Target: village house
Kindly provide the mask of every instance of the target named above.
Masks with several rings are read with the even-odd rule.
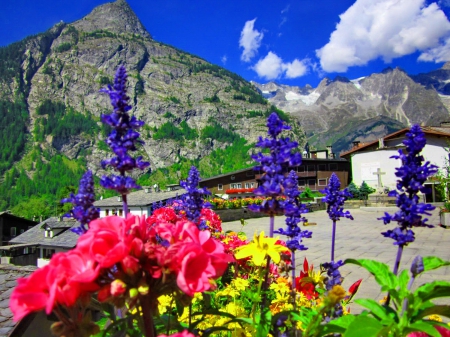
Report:
[[[9,211],[0,212],[0,245],[6,245],[8,241],[19,235],[23,233],[30,228],[37,224],[37,221],[28,220],[14,215]]]
[[[349,177],[350,165],[348,161],[344,159],[337,159],[326,155],[325,158],[319,158],[322,156],[321,151],[314,151],[315,158],[303,158],[301,165],[294,167],[286,168],[285,173],[293,170],[297,173],[299,189],[303,190],[307,187],[314,191],[320,191],[326,187],[333,172],[337,175],[341,182],[342,189],[349,184]],[[262,173],[256,171],[252,168],[248,168],[200,180],[200,186],[205,187],[215,195],[222,195],[226,194],[231,195],[242,193],[249,194],[257,187],[261,180]]]
[[[396,182],[398,178],[395,176],[396,168],[401,166],[400,160],[393,159],[392,156],[398,155],[399,149],[404,149],[403,141],[410,128],[406,128],[390,134],[378,140],[362,144],[354,141],[352,149],[340,154],[340,157],[347,159],[351,164],[352,180],[358,187],[365,181],[370,186],[378,190],[379,193],[384,190],[392,190],[396,188]],[[427,143],[422,151],[425,160],[441,168],[448,166],[449,153],[447,149],[450,139],[450,126],[443,123],[440,127],[422,127]],[[434,185],[440,182],[431,177],[426,183],[430,189],[430,193],[426,194],[426,202],[432,202],[442,201],[442,197],[437,192]]]

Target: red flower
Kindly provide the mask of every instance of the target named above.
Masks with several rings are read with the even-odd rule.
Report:
[[[213,232],[222,232],[221,222],[222,224],[222,222],[219,215],[216,214],[213,210],[205,208],[204,207],[201,211],[201,215],[199,219],[199,221],[205,220],[207,223],[208,228]]]
[[[440,326],[434,326],[434,328],[438,330],[442,337],[450,337],[450,329]],[[425,337],[430,336],[426,333],[422,332],[415,332],[408,334],[408,336],[406,337]]]
[[[46,266],[37,270],[27,278],[20,278],[17,280],[18,284],[11,294],[9,306],[16,322],[20,320],[27,315],[32,312],[43,310],[46,306],[49,298],[49,292],[46,279],[50,266]]]

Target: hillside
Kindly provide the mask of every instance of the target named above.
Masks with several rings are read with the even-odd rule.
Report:
[[[129,94],[133,107],[131,112],[146,123],[141,135],[146,144],[138,151],[152,164],[153,176],[149,172],[140,177],[140,183],[172,183],[185,176],[190,164],[198,165],[203,176],[209,176],[250,165],[251,144],[266,133],[265,118],[274,108],[260,94],[254,86],[239,76],[225,69],[153,39],[124,0],[119,0],[95,8],[89,15],[73,23],[60,23],[45,33],[30,37],[0,49],[0,132],[2,139],[0,146],[0,174],[4,177],[0,186],[0,210],[29,202],[31,197],[44,198],[49,208],[57,195],[63,194],[64,185],[77,185],[77,180],[86,167],[92,169],[97,177],[105,173],[100,167],[100,160],[110,155],[106,145],[102,140],[108,131],[99,121],[102,114],[111,110],[107,95],[99,93],[99,89],[112,82],[114,74],[119,65],[124,64],[129,74]],[[293,127],[291,137],[304,144],[304,134],[297,118],[280,113]]]

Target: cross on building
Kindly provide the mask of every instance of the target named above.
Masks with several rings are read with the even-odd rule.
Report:
[[[387,174],[385,172],[381,172],[381,169],[379,168],[378,167],[376,172],[373,172],[373,175],[377,175],[378,179],[378,188],[383,187],[381,177],[381,175]]]

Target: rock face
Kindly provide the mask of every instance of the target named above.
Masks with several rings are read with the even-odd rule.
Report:
[[[354,127],[361,126],[369,133],[371,123],[376,130],[393,131],[413,124],[436,125],[449,119],[450,95],[450,67],[448,62],[443,68],[429,73],[415,76],[410,76],[400,69],[393,69],[389,68],[378,74],[373,74],[367,77],[351,80],[339,76],[332,80],[324,78],[316,89],[309,86],[302,88],[277,84],[273,82],[265,84],[253,83],[271,103],[299,118],[311,144],[321,147],[331,143],[337,152],[348,148],[352,140],[357,138],[359,131]],[[373,136],[381,137],[383,132],[375,131]]]
[[[59,152],[71,158],[86,156],[88,166],[95,171],[99,171],[99,159],[106,156],[100,140],[102,136],[98,131],[72,135],[44,135],[41,140],[35,139],[38,127],[44,127],[53,117],[39,110],[45,100],[64,105],[67,110],[98,123],[100,115],[111,111],[108,95],[100,93],[100,89],[113,81],[115,72],[119,65],[125,65],[129,76],[128,93],[133,108],[131,112],[147,124],[141,135],[145,143],[141,153],[150,162],[153,168],[164,167],[179,161],[183,157],[190,159],[198,159],[219,148],[224,148],[229,142],[216,139],[200,139],[201,130],[207,126],[219,125],[226,130],[253,142],[267,133],[264,114],[271,108],[268,102],[262,98],[255,87],[237,75],[175,48],[153,40],[135,14],[124,0],[118,0],[95,8],[90,14],[80,20],[69,24],[61,23],[52,28],[49,32],[30,38],[13,47],[18,51],[18,75],[0,79],[0,100],[24,100],[30,117],[28,128],[31,140],[53,153]],[[169,124],[181,130],[181,123],[198,132],[198,137],[181,140],[173,138],[154,139],[153,135],[165,124]],[[304,144],[304,134],[297,119],[293,116],[291,123],[294,129],[290,136]]]

